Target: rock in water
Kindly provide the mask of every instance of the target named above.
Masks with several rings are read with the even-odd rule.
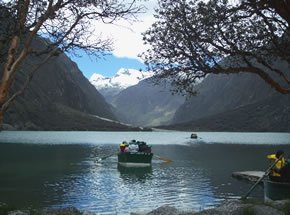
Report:
[[[162,206],[146,214],[147,215],[178,215],[179,213],[177,209],[173,207],[166,205],[164,206]]]

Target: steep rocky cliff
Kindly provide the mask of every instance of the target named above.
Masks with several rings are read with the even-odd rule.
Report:
[[[116,119],[111,110],[111,106],[107,104],[103,96],[90,83],[82,74],[75,63],[70,60],[65,54],[62,54],[51,59],[39,69],[23,95],[19,96],[4,117],[4,123],[12,126],[17,129],[50,130],[126,130],[130,128],[121,124],[110,121]],[[15,79],[11,93],[19,89],[27,77],[27,73],[32,69],[34,65],[40,62],[40,58],[33,57],[29,57],[22,65]],[[39,39],[33,43],[35,47],[39,47],[44,46],[44,42]],[[111,119],[109,120],[104,120],[98,117]]]
[[[179,108],[174,117],[172,124],[176,124],[172,128],[178,129],[193,130],[228,131],[290,131],[290,95],[283,95],[277,92],[256,76],[251,74],[240,74],[236,75],[212,75],[207,77],[198,88],[199,94],[189,99]]]
[[[114,111],[117,116],[123,121],[134,125],[141,126],[155,126],[168,124],[174,115],[177,108],[183,103],[185,98],[179,95],[173,95],[170,91],[170,87],[164,83],[160,83],[158,86],[153,84],[149,78],[140,82],[136,85],[128,88],[122,91],[116,96],[112,102],[112,104],[115,108]]]

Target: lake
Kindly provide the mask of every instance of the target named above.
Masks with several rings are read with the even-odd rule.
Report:
[[[290,133],[245,133],[223,132],[197,132],[198,139],[190,139],[190,132],[161,131],[155,132],[53,132],[1,131],[0,136],[0,201],[17,208],[53,208],[73,206],[81,210],[87,210],[103,214],[130,214],[130,212],[146,212],[166,204],[170,204],[183,211],[198,211],[215,206],[225,199],[239,198],[249,190],[251,184],[231,177],[232,172],[248,170],[264,170],[270,165],[265,156],[280,149],[290,153]],[[152,146],[152,150],[157,155],[174,161],[170,163],[166,163],[156,157],[153,161],[151,168],[122,168],[117,165],[117,159],[118,145],[124,140],[129,141],[133,139],[143,141]],[[263,199],[263,188],[259,185],[250,196]]]

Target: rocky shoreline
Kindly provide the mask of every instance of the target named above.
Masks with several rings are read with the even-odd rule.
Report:
[[[228,200],[224,202],[219,206],[209,209],[197,212],[186,212],[177,210],[176,208],[168,205],[165,205],[153,210],[148,213],[132,213],[129,215],[290,215],[290,200],[273,201],[264,203],[254,200],[237,200]],[[73,207],[70,207],[58,209],[54,209],[36,210],[32,209],[26,210],[20,210],[10,209],[5,203],[0,203],[0,215],[97,215],[98,213],[87,211],[81,211]]]

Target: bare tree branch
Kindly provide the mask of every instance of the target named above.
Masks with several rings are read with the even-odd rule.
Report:
[[[0,73],[0,126],[2,125],[4,113],[17,96],[21,95],[35,73],[42,64],[47,62],[50,57],[60,52],[72,52],[77,49],[82,49],[91,54],[98,56],[112,50],[112,43],[110,39],[102,39],[97,33],[92,30],[91,26],[96,22],[114,23],[118,19],[135,19],[135,14],[143,11],[143,5],[136,5],[136,0],[127,1],[119,0],[114,1],[108,0],[101,1],[97,0],[84,1],[80,0],[16,0],[14,1],[0,1],[0,57],[3,67]],[[43,54],[45,59],[41,64],[36,66],[30,71],[24,71],[29,74],[27,80],[19,91],[9,97],[9,93],[16,74],[21,66],[28,56],[36,56],[41,57]],[[34,47],[33,42],[39,37],[44,38],[47,42],[47,47]]]

